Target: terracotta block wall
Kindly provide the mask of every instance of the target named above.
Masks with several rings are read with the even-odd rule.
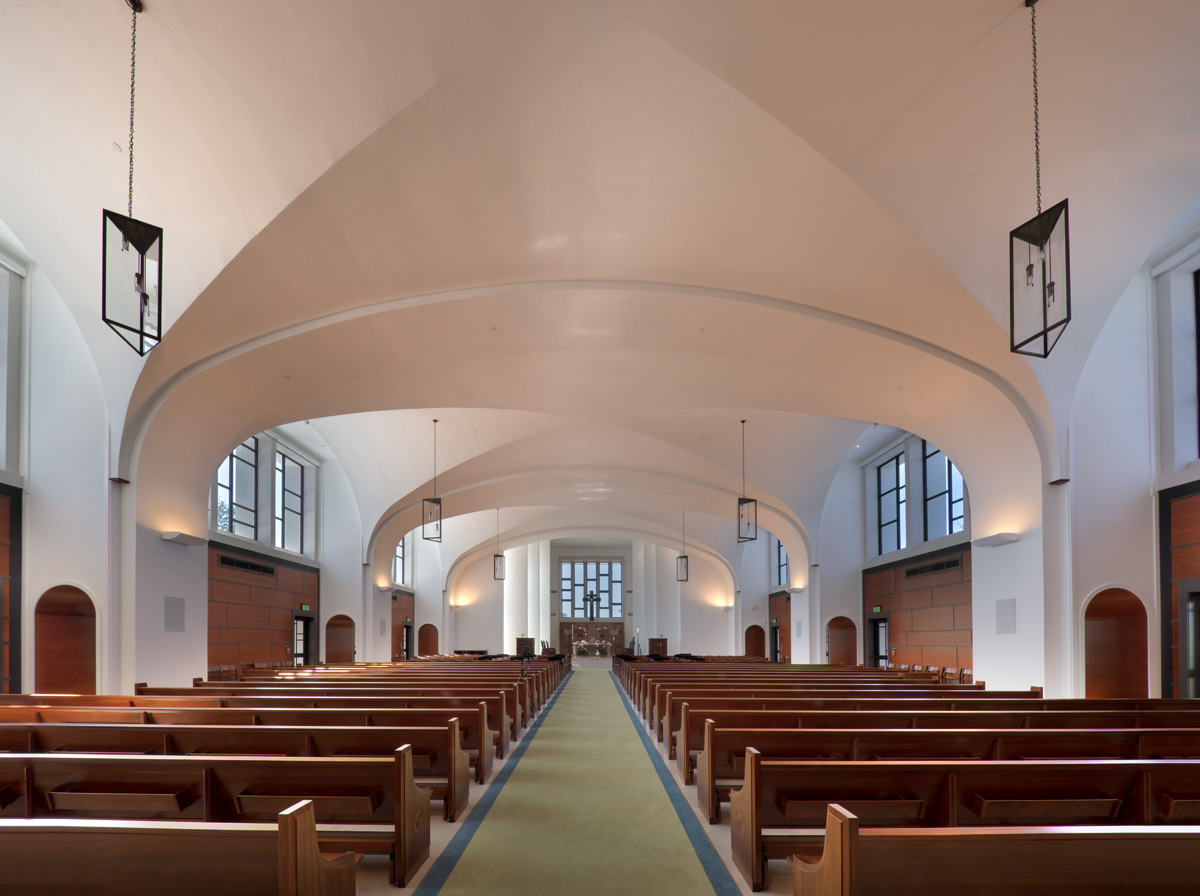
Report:
[[[412,624],[414,641],[416,628],[414,621],[415,597],[413,593],[397,589],[392,591],[391,642],[391,656],[393,660],[404,659],[404,644],[403,637],[405,624]],[[415,643],[411,652],[415,655]]]
[[[863,572],[864,618],[887,614],[891,662],[926,665],[973,668],[972,647],[971,560],[969,546],[960,551],[910,559],[899,565]],[[907,577],[906,571],[954,559],[960,557],[960,568]],[[880,606],[880,613],[873,612],[876,606]]]
[[[1180,696],[1180,631],[1179,580],[1200,577],[1200,494],[1178,494],[1195,489],[1194,485],[1160,494],[1160,536],[1162,540],[1163,591],[1171,593],[1169,608],[1164,601],[1162,625],[1163,661],[1162,693],[1166,696]]]
[[[780,592],[769,595],[769,620],[777,620],[779,629],[779,663],[791,663],[791,621],[790,594],[786,592]]]
[[[264,662],[292,662],[293,612],[306,603],[313,612],[319,613],[319,571],[313,568],[278,560],[264,555],[236,552],[222,546],[210,545],[209,562],[209,636],[208,661],[210,665]],[[222,565],[222,556],[271,569],[270,573]]]

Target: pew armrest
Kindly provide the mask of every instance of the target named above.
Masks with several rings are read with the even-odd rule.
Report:
[[[319,851],[314,812],[311,801],[302,801],[279,813],[279,891],[282,896],[352,896],[356,891],[357,864],[363,856],[350,852],[331,858],[324,857]]]

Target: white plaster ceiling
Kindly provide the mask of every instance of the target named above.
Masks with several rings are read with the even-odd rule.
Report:
[[[1007,352],[1007,232],[1034,214],[1029,15],[1021,0],[850,0],[840,3],[769,0],[426,0],[150,0],[139,21],[135,215],[165,227],[165,338],[143,363],[98,321],[98,208],[125,208],[129,13],[122,0],[5,0],[0,6],[0,76],[9,87],[0,134],[0,218],[70,306],[100,370],[117,439],[115,472],[136,477],[140,521],[201,531],[212,468],[237,440],[271,426],[308,419],[354,487],[366,540],[395,536],[430,483],[433,416],[439,422],[439,484],[458,496],[449,516],[498,507],[545,508],[547,524],[585,530],[601,487],[605,514],[666,530],[681,508],[728,516],[741,485],[740,423],[747,421],[747,484],[800,552],[817,544],[821,510],[834,473],[870,423],[898,426],[930,438],[964,469],[976,522],[1037,523],[1042,482],[1061,473],[1069,406],[1084,360],[1120,293],[1200,196],[1200,4],[1184,0],[1046,0],[1038,6],[1044,204],[1070,196],[1075,319],[1050,360],[1031,362]],[[544,531],[524,512],[523,531]]]

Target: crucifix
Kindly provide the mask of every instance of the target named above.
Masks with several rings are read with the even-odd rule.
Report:
[[[585,614],[589,621],[594,621],[598,611],[599,598],[593,593],[589,592],[584,599],[585,610]]]

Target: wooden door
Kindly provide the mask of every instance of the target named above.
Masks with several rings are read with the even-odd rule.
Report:
[[[327,621],[325,634],[326,663],[355,663],[355,628],[353,620],[347,616],[338,614]]]
[[[96,622],[95,609],[89,597],[81,589],[71,586],[59,586],[49,590],[39,599],[35,611],[35,689],[40,692],[86,694],[96,694]]]

